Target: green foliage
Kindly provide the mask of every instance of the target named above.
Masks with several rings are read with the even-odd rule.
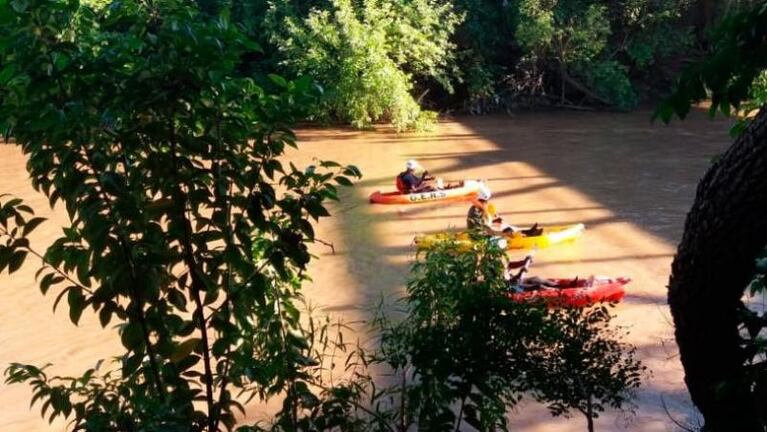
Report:
[[[646,369],[635,357],[635,348],[621,341],[622,332],[610,326],[611,314],[606,306],[598,306],[586,310],[574,309],[561,309],[553,312],[558,325],[550,340],[542,342],[546,345],[541,351],[543,355],[535,364],[535,369],[528,375],[534,382],[534,394],[537,399],[547,404],[553,416],[568,415],[572,411],[580,412],[588,419],[589,431],[593,430],[593,422],[607,407],[617,409],[625,407],[634,397],[633,391],[639,387]]]
[[[606,7],[597,3],[581,2],[570,2],[562,3],[545,0],[520,0],[519,5],[519,22],[516,32],[518,40],[524,47],[540,56],[552,56],[558,61],[565,63],[591,60],[603,51],[607,43],[607,38],[610,34],[610,23],[606,15]]]
[[[416,80],[431,79],[450,89],[450,78],[446,71],[452,59],[453,46],[449,39],[459,18],[448,4],[439,4],[431,0],[406,1],[402,0],[368,0],[360,2],[349,0],[333,0],[327,9],[312,8],[305,18],[286,2],[277,3],[270,9],[269,16],[272,41],[278,48],[281,64],[291,73],[309,75],[326,87],[328,91],[314,114],[321,119],[348,122],[357,127],[364,128],[381,121],[390,122],[399,130],[411,128],[423,120],[420,106],[411,94]]]
[[[679,78],[674,93],[661,104],[654,115],[667,122],[675,115],[683,119],[689,112],[693,103],[711,98],[709,112],[712,116],[719,112],[727,116],[734,110],[740,109],[743,102],[759,94],[759,77],[767,67],[767,44],[765,40],[767,33],[767,4],[760,2],[753,7],[725,16],[714,34],[712,51],[705,59],[688,67]],[[752,88],[757,92],[752,95]]]
[[[506,285],[503,276],[503,251],[492,242],[480,241],[476,248],[468,252],[458,252],[455,244],[445,243],[427,251],[423,259],[415,263],[406,301],[409,307],[408,317],[383,339],[383,351],[398,360],[397,367],[409,366],[411,385],[406,395],[418,425],[429,425],[430,430],[457,429],[462,422],[480,430],[507,430],[505,412],[518,401],[524,388],[522,376],[529,355],[524,348],[524,341],[534,337],[543,327],[546,309],[521,306],[513,302],[505,295]],[[457,414],[452,409],[456,406],[460,407]],[[394,349],[405,347],[405,352]]]
[[[686,9],[689,0],[579,0],[575,1],[537,0],[490,2],[483,0],[453,0],[449,2],[389,0],[282,0],[271,2],[260,0],[199,0],[206,10],[226,12],[245,32],[262,45],[264,51],[246,58],[242,69],[264,74],[277,73],[292,76],[309,75],[326,89],[324,96],[311,112],[310,118],[326,122],[350,123],[363,128],[385,121],[401,130],[429,125],[428,116],[420,115],[424,106],[448,110],[459,106],[477,113],[529,104],[544,103],[565,103],[589,103],[631,109],[647,89],[667,89],[669,59],[683,55],[691,38],[678,18]]]
[[[373,326],[381,341],[379,350],[372,355],[357,347],[346,359],[347,379],[333,387],[325,388],[312,405],[304,406],[301,430],[322,430],[317,425],[343,422],[349,430],[461,430],[468,428],[479,430],[508,430],[507,412],[527,393],[550,405],[554,415],[567,414],[570,410],[590,406],[589,416],[593,420],[605,407],[624,408],[634,395],[630,392],[639,384],[641,365],[633,359],[633,349],[617,340],[618,332],[608,326],[611,316],[605,308],[559,310],[511,301],[503,273],[505,254],[493,241],[478,238],[472,250],[461,249],[455,243],[443,242],[421,255],[413,265],[405,302],[405,319],[393,323],[385,313],[377,314]],[[376,386],[370,370],[383,368],[390,384],[380,388]]]
[[[2,198],[0,208],[0,268],[15,272],[30,253],[43,259],[37,277],[42,293],[57,294],[54,308],[65,301],[75,325],[87,309],[97,313],[102,326],[117,325],[124,350],[115,361],[89,370],[79,377],[50,377],[42,367],[14,364],[4,372],[8,383],[30,382],[44,415],[70,417],[73,430],[214,430],[234,428],[235,411],[243,410],[239,400],[283,394],[293,405],[312,359],[296,305],[303,273],[311,258],[306,245],[314,240],[313,221],[329,215],[324,203],[338,198],[338,187],[361,175],[356,168],[323,161],[305,169],[283,165],[278,158],[296,141],[290,126],[314,99],[309,79],[289,81],[273,74],[267,89],[240,73],[241,60],[260,48],[223,15],[202,15],[195,4],[183,0],[146,3],[130,0],[104,7],[58,0],[29,0],[3,3],[0,9],[0,90],[0,120],[24,152],[33,187],[46,195],[52,205],[63,204],[69,217],[62,234],[42,255],[34,251],[25,237],[42,222],[21,200]]]
[[[518,23],[515,34],[520,43],[544,68],[558,70],[562,84],[562,96],[564,100],[565,84],[571,84],[575,78],[581,78],[584,86],[592,91],[600,100],[623,109],[631,108],[637,104],[637,96],[629,77],[631,70],[635,73],[646,72],[659,59],[679,51],[684,45],[684,33],[674,26],[681,3],[677,1],[656,2],[643,0],[608,2],[589,0],[564,2],[553,0],[520,0],[518,8]]]
[[[480,238],[472,250],[460,252],[456,244],[449,242],[440,243],[414,264],[407,299],[409,315],[391,333],[384,332],[383,353],[393,367],[403,369],[407,364],[412,372],[407,400],[417,409],[411,414],[420,425],[429,424],[436,430],[458,429],[463,422],[478,430],[506,430],[506,412],[526,393],[549,405],[553,415],[567,414],[571,410],[579,410],[592,420],[606,408],[626,408],[633,396],[632,390],[639,386],[644,367],[634,357],[634,348],[620,341],[621,333],[609,325],[612,316],[605,307],[560,309],[550,309],[540,305],[519,304],[509,299],[507,282],[503,274],[505,254],[493,241]]]
[[[742,102],[738,109],[739,113],[737,120],[730,130],[730,134],[733,138],[736,137],[746,129],[754,113],[767,104],[767,70],[760,73],[754,80],[751,85],[748,99]]]
[[[635,107],[638,102],[638,97],[628,76],[628,68],[614,60],[607,60],[589,64],[588,68],[582,67],[578,68],[579,74],[584,77],[584,83],[603,99],[611,101],[618,109],[628,110]]]
[[[743,358],[743,372],[740,378],[722,384],[722,391],[737,392],[748,392],[750,398],[757,407],[764,407],[767,400],[767,340],[765,333],[767,326],[767,311],[757,303],[757,308],[750,308],[741,303],[738,310],[740,322],[741,347]],[[748,293],[755,297],[767,295],[767,248],[759,254],[755,261],[754,274],[748,288]],[[762,417],[757,420],[763,427],[767,425],[767,417],[762,409],[756,412]]]

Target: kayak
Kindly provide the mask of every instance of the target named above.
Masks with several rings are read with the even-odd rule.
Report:
[[[461,183],[461,186],[447,189],[440,189],[432,191],[406,194],[397,191],[391,192],[385,192],[377,191],[372,193],[369,197],[370,203],[385,204],[414,204],[441,201],[447,202],[469,200],[475,196],[480,188],[481,182],[473,180],[466,180]]]
[[[574,240],[582,234],[585,228],[582,223],[563,226],[558,226],[542,227],[542,234],[535,236],[527,236],[518,231],[511,234],[502,236],[507,242],[506,249],[521,249],[544,248],[556,244]],[[460,232],[456,233],[443,233],[419,235],[413,240],[419,249],[428,249],[438,242],[450,240],[456,241],[461,249],[470,247],[472,240],[467,232]]]
[[[530,303],[541,302],[551,307],[585,307],[600,302],[620,302],[625,295],[624,287],[632,280],[623,277],[613,278],[593,276],[585,279],[553,279],[558,285],[565,288],[551,288],[528,291],[510,294],[510,298],[517,302],[526,302]]]

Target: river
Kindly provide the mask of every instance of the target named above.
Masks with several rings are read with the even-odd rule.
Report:
[[[587,229],[583,237],[574,243],[537,252],[531,274],[549,277],[604,275],[632,277],[624,302],[615,309],[617,323],[630,331],[627,341],[638,347],[638,355],[650,370],[637,397],[635,415],[609,412],[597,420],[597,430],[668,431],[675,427],[669,415],[683,424],[696,425],[700,420],[687,395],[674,340],[671,319],[666,302],[666,289],[671,261],[700,178],[713,159],[729,144],[727,121],[713,121],[696,112],[688,120],[667,125],[650,123],[650,111],[637,111],[629,114],[577,112],[525,113],[514,116],[460,117],[442,121],[432,133],[396,134],[386,129],[362,132],[348,129],[307,128],[299,131],[299,149],[288,156],[299,164],[310,164],[315,157],[358,165],[365,177],[353,188],[342,191],[341,202],[331,207],[333,217],[319,223],[318,238],[334,244],[335,254],[322,244],[312,248],[319,259],[310,264],[313,281],[304,288],[308,300],[322,311],[347,320],[365,319],[371,307],[383,298],[390,302],[403,295],[408,266],[413,261],[412,237],[418,233],[434,232],[464,225],[467,203],[385,206],[368,204],[367,195],[376,190],[390,190],[406,159],[416,159],[431,172],[447,179],[486,179],[494,192],[493,201],[506,219],[517,225],[585,223]],[[75,373],[92,366],[97,359],[119,353],[119,342],[112,329],[103,330],[88,312],[78,328],[70,324],[64,308],[54,315],[50,312],[54,297],[43,298],[33,279],[37,263],[27,264],[18,274],[0,276],[0,290],[3,300],[0,316],[0,367],[10,362],[53,363],[57,373]],[[46,247],[64,220],[63,209],[49,210],[45,199],[31,189],[24,167],[25,161],[16,147],[0,145],[0,193],[12,193],[27,200],[51,221],[33,234],[33,246]],[[0,431],[65,431],[65,422],[57,421],[50,427],[40,418],[38,408],[29,409],[30,391],[23,386],[0,386]],[[582,431],[586,427],[583,418],[552,418],[541,405],[525,399],[508,415],[514,431]],[[255,411],[248,417],[261,418]]]

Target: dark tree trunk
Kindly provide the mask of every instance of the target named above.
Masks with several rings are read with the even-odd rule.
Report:
[[[753,274],[755,256],[767,243],[767,111],[763,109],[749,127],[709,170],[699,184],[695,201],[686,221],[684,234],[672,266],[668,298],[676,329],[675,334],[685,372],[685,380],[693,401],[703,414],[709,430],[736,430],[740,431],[763,430],[758,425],[755,406],[747,389],[738,384],[742,373],[743,358],[739,346],[737,309],[742,295]],[[726,382],[735,384],[724,389],[719,386]]]

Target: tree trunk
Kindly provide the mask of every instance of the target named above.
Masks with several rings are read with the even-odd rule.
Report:
[[[594,432],[594,422],[593,418],[594,416],[592,403],[591,398],[591,396],[588,397],[587,408],[587,428],[588,432]]]
[[[676,329],[675,334],[685,372],[685,381],[693,401],[703,414],[708,430],[733,430],[744,431],[759,430],[755,406],[747,388],[741,385],[743,358],[739,346],[737,309],[745,289],[753,274],[755,256],[767,243],[767,111],[763,108],[747,129],[709,170],[699,184],[694,204],[687,217],[684,234],[672,266],[668,298]],[[718,387],[725,382],[734,384],[725,389]]]
[[[604,98],[603,98],[570,76],[567,72],[565,68],[561,68],[560,72],[563,82],[563,87],[565,82],[588,98],[592,100],[600,103],[609,107],[613,107],[615,105]]]

